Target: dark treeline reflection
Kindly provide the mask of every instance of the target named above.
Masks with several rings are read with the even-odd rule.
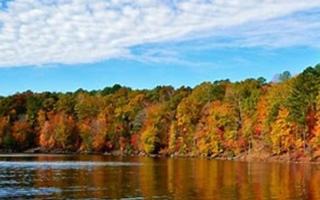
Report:
[[[301,164],[257,163],[250,163],[200,159],[169,158],[119,157],[119,158],[100,156],[40,156],[36,157],[2,157],[0,162],[2,169],[0,173],[0,198],[19,198],[27,197],[37,199],[63,199],[67,198],[82,199],[88,198],[105,199],[118,199],[122,198],[137,199],[201,199],[207,200],[214,199],[254,199],[258,200],[269,199],[320,199],[320,169],[318,165]],[[99,163],[107,163],[108,165],[100,167]],[[31,162],[31,166],[23,164]],[[51,165],[45,166],[50,161]],[[6,194],[9,190],[12,194]]]

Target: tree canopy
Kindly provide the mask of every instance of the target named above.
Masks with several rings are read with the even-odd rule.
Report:
[[[279,81],[267,83],[265,78],[249,79],[237,82],[232,82],[225,80],[210,82],[204,82],[192,88],[188,87],[175,88],[171,86],[158,86],[151,90],[135,90],[117,84],[111,87],[106,87],[101,90],[87,91],[80,89],[74,92],[62,93],[53,93],[49,92],[35,93],[28,91],[5,97],[0,97],[0,150],[21,151],[38,146],[48,151],[56,149],[74,151],[104,152],[117,150],[129,152],[135,152],[172,154],[176,153],[206,155],[220,154],[237,155],[255,148],[261,148],[254,145],[258,143],[274,154],[298,151],[305,151],[307,147],[311,147],[313,152],[320,149],[320,104],[320,72],[319,65],[305,69],[302,73],[292,77],[288,70],[278,75]]]

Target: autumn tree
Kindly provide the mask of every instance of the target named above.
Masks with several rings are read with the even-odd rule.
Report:
[[[221,100],[225,97],[225,86],[224,82],[218,82],[214,84],[209,82],[205,82],[195,87],[191,94],[187,97],[181,100],[177,108],[177,112],[176,116],[178,128],[180,130],[177,130],[178,134],[177,136],[180,137],[180,141],[183,137],[183,142],[182,147],[186,147],[180,150],[190,152],[196,147],[195,146],[195,133],[194,135],[196,125],[200,119],[201,111],[204,105],[210,101]]]
[[[36,93],[28,91],[5,97],[0,97],[0,149],[8,151],[21,151],[27,148],[40,146],[47,150],[60,149],[58,150],[100,152],[118,150],[125,152],[138,152],[171,154],[175,153],[190,154],[217,155],[221,153],[231,155],[236,155],[264,145],[265,149],[277,154],[305,149],[317,150],[320,146],[320,111],[319,106],[320,68],[318,64],[315,68],[309,67],[300,74],[294,77],[287,71],[278,75],[276,80],[269,83],[262,77],[235,82],[224,80],[212,82],[204,82],[194,87],[181,87],[177,89],[171,86],[158,86],[153,89],[136,90],[116,84],[116,85],[99,90],[88,91],[81,89],[74,92],[61,93],[49,92]]]
[[[259,99],[260,99],[262,83],[260,81],[253,79],[247,79],[247,80],[230,85],[227,89],[226,96],[227,102],[229,102],[234,110],[237,114],[237,132],[234,138],[239,144],[239,146],[243,146],[244,143],[249,143],[249,149],[250,149],[253,137],[254,128],[254,124],[256,119],[256,110]],[[246,148],[244,146],[244,151]]]
[[[319,90],[320,81],[319,76],[320,78],[320,72],[314,68],[310,67],[306,69],[294,79],[292,90],[287,102],[287,106],[289,109],[289,120],[296,122],[299,126],[299,134],[301,135],[301,139],[304,141],[304,150],[306,147],[306,141],[310,136],[310,131],[313,127],[308,127],[307,119],[309,114],[314,113],[316,108],[316,97],[318,96]]]
[[[105,112],[101,111],[96,118],[89,120],[81,121],[83,122],[79,125],[80,131],[80,135],[82,139],[82,143],[81,150],[100,152],[106,149],[106,137],[108,129],[108,123],[107,119],[106,114]]]
[[[316,149],[320,148],[320,94],[318,94],[316,102],[316,109],[315,120],[315,124],[311,132],[313,136],[311,140],[311,144],[314,149]]]
[[[163,104],[157,104],[147,108],[146,113],[146,119],[141,131],[141,140],[143,152],[144,151],[148,153],[158,153],[161,149],[165,149],[168,148],[169,132],[171,122],[169,118],[165,109],[165,105]]]
[[[34,144],[35,135],[31,128],[30,124],[26,121],[16,121],[12,127],[12,136],[15,143],[20,150],[22,150],[26,149],[30,147]]]
[[[295,135],[295,131],[296,127],[295,123],[288,120],[289,116],[289,111],[285,108],[281,107],[279,110],[278,114],[275,121],[271,124],[271,127],[270,138],[272,142],[272,147],[273,153],[279,154],[283,152],[287,152],[291,149],[290,148],[294,146],[296,140]]]
[[[198,123],[196,133],[196,142],[198,149],[201,153],[206,155],[217,154],[226,150],[235,151],[239,151],[236,145],[238,144],[234,143],[237,131],[237,119],[236,113],[232,108],[230,104],[219,101],[215,101],[207,104],[203,109],[200,122]]]
[[[10,129],[9,122],[9,118],[7,117],[1,117],[0,120],[0,146],[2,147],[7,145],[6,143],[5,145],[7,138],[7,137],[11,137],[9,136],[6,136],[10,134],[10,132],[9,127]]]
[[[44,122],[41,128],[40,135],[40,144],[43,148],[48,149],[54,149],[52,148],[62,149],[73,150],[77,148],[79,144],[79,140],[77,132],[77,128],[74,119],[70,116],[63,112],[59,112],[54,114],[54,115]]]

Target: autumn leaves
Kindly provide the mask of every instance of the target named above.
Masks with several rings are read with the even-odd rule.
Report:
[[[33,93],[29,91],[11,96],[0,98],[0,148],[4,151],[22,151],[32,147],[40,147],[47,152],[58,149],[70,152],[109,152],[115,150],[128,153],[142,153],[152,154],[157,153],[168,154],[216,156],[222,155],[235,156],[244,153],[263,149],[270,154],[281,154],[291,152],[310,152],[317,151],[320,146],[320,98],[319,94],[320,78],[319,67],[309,67],[299,75],[292,78],[287,73],[283,75],[279,82],[266,83],[264,79],[249,79],[239,82],[232,83],[227,80],[212,82],[204,82],[193,89],[186,87],[175,89],[170,86],[157,87],[152,90],[135,90],[117,85],[98,91],[90,91],[79,90],[74,93]]]

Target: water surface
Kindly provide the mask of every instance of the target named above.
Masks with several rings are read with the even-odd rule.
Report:
[[[0,155],[0,199],[121,199],[125,200],[154,199],[175,199],[190,200],[195,199],[199,200],[222,199],[230,200],[239,199],[255,200],[274,199],[320,199],[320,169],[319,165],[301,164],[259,163],[252,163],[228,161],[210,160],[199,158],[156,158],[134,157],[117,157],[94,155],[33,155],[15,154],[13,155]]]

